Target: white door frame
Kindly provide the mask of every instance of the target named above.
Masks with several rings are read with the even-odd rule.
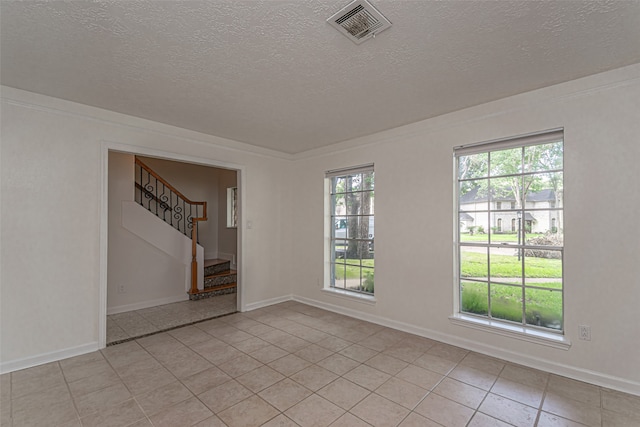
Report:
[[[244,182],[245,166],[237,164],[211,159],[186,155],[149,148],[107,141],[101,141],[101,174],[102,178],[101,187],[100,249],[100,282],[98,323],[99,333],[99,348],[106,348],[107,308],[107,286],[108,256],[108,158],[111,151],[157,158],[168,160],[233,170],[237,171],[237,185],[239,192],[239,200],[237,238],[237,257],[236,261],[238,269],[237,290],[237,306],[240,311],[244,311],[244,293],[241,285],[244,274],[243,252],[244,248],[244,236],[240,225],[243,224],[242,217],[245,200]]]

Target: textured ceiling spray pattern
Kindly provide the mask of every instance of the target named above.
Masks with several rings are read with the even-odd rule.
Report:
[[[0,74],[3,84],[282,151],[294,153],[372,133],[556,83],[640,62],[640,2],[518,2],[426,2],[395,0],[371,1],[393,23],[393,27],[359,47],[331,28],[324,20],[348,4],[348,0],[232,0],[158,2],[136,1],[63,2],[0,2]]]

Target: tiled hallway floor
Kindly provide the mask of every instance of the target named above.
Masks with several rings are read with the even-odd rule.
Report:
[[[107,345],[125,341],[181,326],[192,324],[206,319],[210,319],[235,312],[237,308],[237,294],[233,293],[194,301],[185,301],[111,315],[107,316]]]
[[[1,426],[228,426],[233,427],[272,426],[353,426],[518,426],[640,426],[640,398],[516,365],[427,339],[293,302],[287,302],[246,313],[238,313],[109,347],[100,351],[1,376]]]

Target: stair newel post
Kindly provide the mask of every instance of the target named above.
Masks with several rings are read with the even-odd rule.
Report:
[[[191,275],[191,294],[195,294],[198,292],[197,283],[197,224],[197,220],[194,218],[192,218],[192,237],[191,235],[192,243],[192,252]]]

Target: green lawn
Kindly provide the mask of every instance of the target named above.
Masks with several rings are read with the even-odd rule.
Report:
[[[491,300],[491,317],[521,323],[522,317],[523,296],[521,287],[492,285],[490,295],[486,284],[462,281],[461,290],[461,308],[463,312],[485,315],[489,315],[489,296]],[[555,329],[560,329],[562,325],[562,293],[558,291],[525,288],[525,315],[527,324],[547,327]]]
[[[560,330],[562,326],[562,260],[531,257],[525,257],[525,285],[550,289],[538,289],[526,287],[523,294],[523,288],[519,286],[509,286],[492,283],[490,293],[487,284],[483,283],[461,281],[461,311],[521,323],[524,303],[526,323]],[[522,262],[516,255],[491,255],[491,278],[517,278],[522,277]],[[487,253],[469,252],[462,251],[461,256],[461,278],[469,277],[482,278],[487,278]],[[533,279],[547,279],[549,280],[527,282],[526,278]],[[489,314],[489,298],[491,305]]]
[[[527,278],[543,278],[558,279],[562,277],[562,261],[558,259],[553,259],[530,257],[526,257],[525,262],[525,272],[524,276]],[[522,264],[516,255],[491,255],[491,277],[522,277]],[[461,277],[487,277],[487,257],[485,253],[461,251]]]
[[[363,267],[374,267],[374,259],[367,259],[363,260],[355,259],[336,259],[335,270],[335,278],[339,280],[344,279],[346,270],[346,278],[349,279],[355,279],[360,278],[360,261]],[[363,270],[363,274],[368,271],[373,271],[368,269]],[[346,269],[345,268],[345,263],[346,265]]]

